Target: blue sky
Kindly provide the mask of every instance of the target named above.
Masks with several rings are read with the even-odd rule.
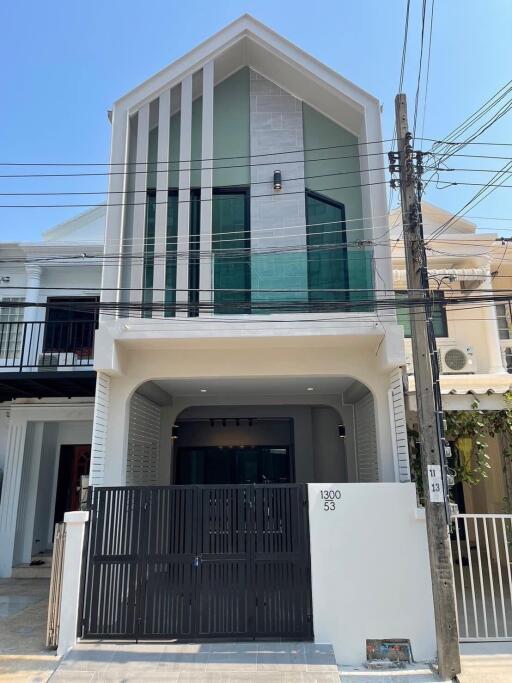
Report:
[[[383,137],[391,137],[394,120],[394,96],[398,86],[406,0],[317,0],[313,3],[300,0],[226,0],[206,1],[76,0],[66,2],[23,0],[17,3],[3,2],[0,9],[1,43],[0,162],[108,162],[110,134],[107,112],[114,100],[246,11],[379,98],[383,104]],[[429,87],[424,135],[435,139],[446,135],[511,78],[512,54],[512,2],[508,0],[436,0]],[[0,240],[36,240],[44,230],[84,209],[55,208],[0,209]],[[106,189],[106,177],[104,178],[0,179],[0,192],[31,192],[94,191]],[[510,220],[475,220],[479,225],[507,235],[512,233],[512,189],[498,189],[469,214]],[[410,38],[406,66],[405,90],[412,110],[418,69],[421,0],[411,0]],[[431,189],[425,199],[457,212],[478,188],[453,187],[443,190]],[[512,113],[481,138],[488,141],[512,142]],[[74,197],[3,197],[0,204],[45,203],[73,203]],[[500,169],[506,160],[456,159],[452,166]],[[512,157],[512,147],[471,148],[472,153]],[[483,182],[490,174],[462,172],[451,174],[452,179]],[[1,167],[1,173],[25,172],[29,170]],[[97,197],[76,198],[78,203],[101,200]]]

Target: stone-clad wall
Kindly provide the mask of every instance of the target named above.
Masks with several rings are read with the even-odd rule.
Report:
[[[305,200],[302,102],[287,93],[276,85],[251,70],[250,75],[250,125],[251,169],[251,245],[253,252],[251,267],[251,276],[254,301],[276,300],[284,298],[299,300],[307,299],[307,291],[295,291],[307,289],[307,269]],[[280,193],[273,190],[273,173],[277,168],[282,172],[283,189]],[[294,289],[291,294],[258,292],[263,289]],[[276,248],[287,248],[291,251],[278,253],[263,253]]]

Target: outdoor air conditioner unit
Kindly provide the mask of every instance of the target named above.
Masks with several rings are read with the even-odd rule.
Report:
[[[476,372],[477,370],[472,347],[468,346],[463,346],[448,345],[439,347],[440,369],[442,374],[471,374]]]
[[[38,371],[47,371],[52,369],[71,370],[78,363],[75,354],[71,353],[47,352],[49,353],[40,353],[38,357]]]

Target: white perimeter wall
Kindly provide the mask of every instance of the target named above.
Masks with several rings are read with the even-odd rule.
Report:
[[[366,639],[408,638],[411,642],[413,656],[416,661],[433,660],[436,655],[434,618],[425,521],[417,514],[414,484],[384,483],[356,483],[352,484],[308,484],[309,501],[314,636],[317,643],[332,643],[338,663],[358,665],[366,660]],[[340,491],[341,499],[335,501],[335,510],[325,511],[321,490]]]

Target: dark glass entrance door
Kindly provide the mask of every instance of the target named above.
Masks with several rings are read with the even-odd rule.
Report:
[[[291,472],[290,453],[288,447],[278,447],[256,446],[254,447],[184,447],[178,448],[176,465],[176,484],[183,485],[211,485],[268,483],[291,483]]]

